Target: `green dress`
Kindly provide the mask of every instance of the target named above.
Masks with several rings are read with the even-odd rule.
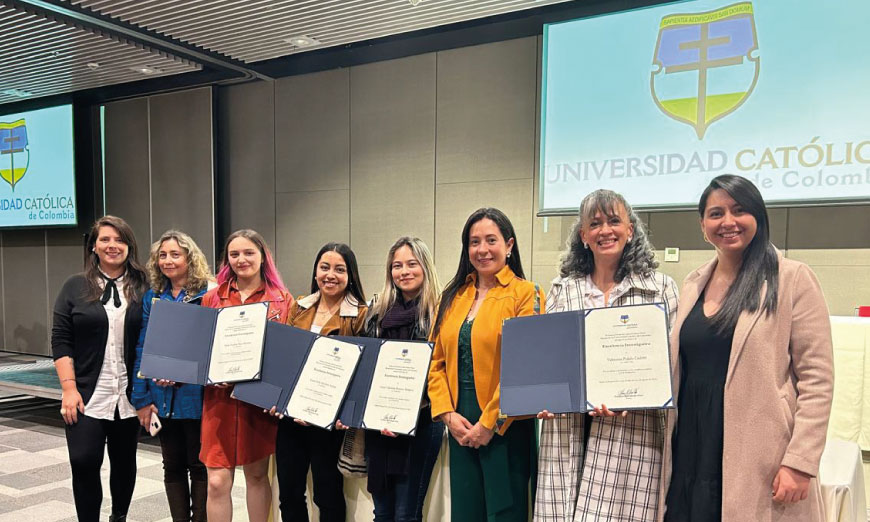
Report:
[[[460,446],[453,436],[449,437],[449,453],[451,492],[451,519],[455,522],[526,522],[529,518],[529,506],[530,478],[535,476],[536,453],[534,441],[534,419],[513,422],[503,436],[495,434],[487,446],[476,449]],[[472,321],[465,321],[461,326],[458,339],[458,391],[457,412],[474,425],[482,413],[476,397],[471,340]]]

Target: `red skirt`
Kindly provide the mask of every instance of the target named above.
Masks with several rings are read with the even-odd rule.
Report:
[[[200,460],[208,467],[217,468],[231,468],[255,462],[274,454],[277,429],[277,419],[266,413],[260,408],[239,401],[230,397],[232,388],[218,388],[207,386],[204,393],[202,419]]]

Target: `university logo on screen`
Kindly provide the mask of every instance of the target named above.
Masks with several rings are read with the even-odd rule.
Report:
[[[661,18],[650,80],[652,96],[660,110],[669,117],[693,127],[699,139],[703,139],[710,125],[737,110],[751,94],[759,76],[760,62],[753,10],[751,2],[741,2],[708,12],[671,14]]]
[[[10,122],[0,122],[0,177],[9,184],[14,192],[16,184],[23,178],[29,168],[30,156],[25,118]]]

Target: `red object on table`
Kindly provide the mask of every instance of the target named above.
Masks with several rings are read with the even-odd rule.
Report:
[[[858,316],[861,317],[870,317],[870,306],[859,306],[858,311]]]

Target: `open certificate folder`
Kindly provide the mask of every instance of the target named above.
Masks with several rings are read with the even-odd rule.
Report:
[[[142,362],[139,373],[148,378],[155,378],[200,385],[249,381],[260,378],[267,320],[268,303],[262,302],[218,309],[160,300],[153,304],[143,348]]]
[[[344,402],[339,418],[343,424],[349,427],[377,430],[387,429],[396,434],[415,435],[421,402],[426,389],[428,373],[433,348],[432,344],[424,341],[403,341],[372,338],[336,337],[339,339],[364,345],[364,352]]]
[[[235,385],[232,396],[237,399],[267,409],[274,407],[281,413],[327,429],[332,429],[363,352],[363,345],[316,334],[309,331],[276,323],[269,323],[267,332],[268,346],[265,352],[262,378],[258,381]]]
[[[545,410],[555,413],[586,412],[604,404],[611,410],[672,408],[673,402],[667,316],[664,304],[656,303],[584,310],[514,318],[504,324],[502,334],[500,406],[502,413],[509,416],[530,415]]]

